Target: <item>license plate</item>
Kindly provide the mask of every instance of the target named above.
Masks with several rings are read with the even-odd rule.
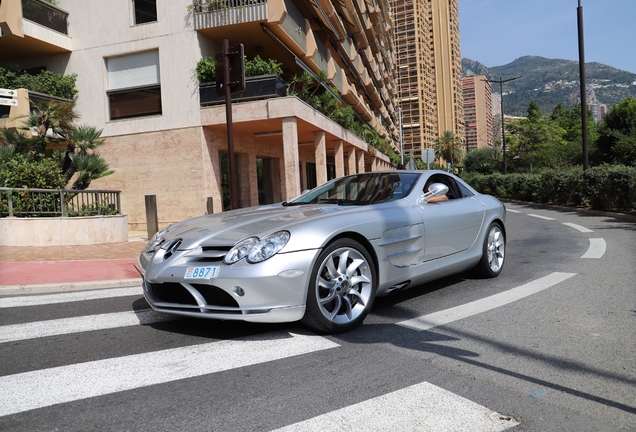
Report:
[[[184,279],[212,279],[217,277],[219,272],[219,266],[211,266],[207,267],[187,267],[185,274]]]

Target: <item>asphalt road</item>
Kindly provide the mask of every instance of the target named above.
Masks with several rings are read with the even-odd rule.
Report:
[[[636,224],[617,220],[508,204],[507,263],[497,279],[481,280],[458,275],[378,299],[362,327],[342,335],[322,337],[294,324],[268,325],[172,318],[150,312],[138,288],[36,296],[0,298],[0,431],[97,430],[149,430],[264,431],[275,430],[368,431],[634,431],[636,425]]]

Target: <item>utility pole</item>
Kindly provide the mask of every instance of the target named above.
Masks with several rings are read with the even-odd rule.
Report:
[[[505,133],[504,111],[503,94],[503,83],[522,78],[522,76],[515,77],[504,80],[500,76],[499,80],[494,80],[488,79],[484,80],[493,83],[499,83],[500,89],[500,96],[501,94],[500,101],[501,114],[502,134],[502,141],[503,163],[503,170],[504,176],[507,172],[506,150]]]
[[[589,166],[588,155],[588,142],[587,107],[587,100],[585,76],[584,38],[583,21],[583,9],[581,5],[581,0],[578,0],[577,16],[578,30],[579,65],[580,79],[581,116],[582,125],[583,169],[587,170]]]

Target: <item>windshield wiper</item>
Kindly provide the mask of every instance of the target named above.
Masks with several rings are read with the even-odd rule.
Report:
[[[281,204],[284,206],[296,206],[312,204],[309,202],[299,202],[301,201],[295,202],[290,202],[286,201]]]
[[[365,205],[372,204],[368,201],[359,200],[343,199],[321,199],[317,202],[320,203],[333,204],[342,205]]]

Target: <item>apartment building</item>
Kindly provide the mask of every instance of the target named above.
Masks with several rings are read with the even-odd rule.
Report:
[[[128,216],[130,229],[146,229],[144,196],[156,195],[160,228],[184,218],[205,214],[210,197],[214,213],[222,211],[227,182],[228,146],[225,104],[205,100],[194,70],[199,59],[221,52],[224,38],[232,45],[244,44],[246,58],[260,57],[280,61],[286,80],[305,71],[315,75],[324,70],[342,103],[351,106],[359,119],[391,142],[398,139],[397,93],[391,17],[387,0],[315,0],[252,0],[198,1],[114,0],[94,2],[83,0],[57,0],[55,7],[43,0],[1,0],[0,5],[0,66],[15,65],[24,70],[42,68],[58,73],[77,75],[79,123],[101,128],[106,142],[99,150],[116,174],[94,181],[90,188],[121,190],[121,207]],[[236,100],[232,105],[235,164],[238,174],[239,208],[291,199],[305,189],[339,175],[391,168],[390,159],[295,96],[287,96],[284,85],[278,84],[274,97]],[[12,107],[11,116],[28,109],[28,96],[21,95],[27,106]]]
[[[433,148],[435,140],[445,131],[451,131],[462,140],[464,135],[461,77],[462,73],[459,31],[458,0],[443,1],[437,0],[410,1],[406,0],[390,0],[393,14],[398,76],[399,101],[402,112],[402,131],[404,151],[407,155],[410,151],[418,159],[426,148]]]
[[[463,91],[463,95],[466,150],[482,148],[493,147],[493,122],[492,103],[491,84],[485,76],[471,76],[462,79]]]

